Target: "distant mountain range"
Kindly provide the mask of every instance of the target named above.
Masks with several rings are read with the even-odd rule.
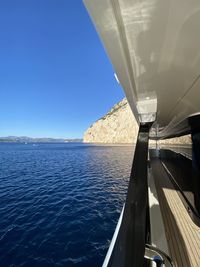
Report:
[[[73,142],[82,142],[82,139],[71,139],[51,138],[34,138],[23,136],[9,136],[5,137],[0,137],[0,142],[9,142],[26,143],[47,143],[45,142],[52,143],[56,143]]]

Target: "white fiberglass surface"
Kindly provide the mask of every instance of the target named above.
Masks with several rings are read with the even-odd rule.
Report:
[[[200,0],[194,0],[100,0],[84,0],[85,3],[103,43],[107,53],[115,69],[118,78],[124,90],[137,120],[139,121],[139,111],[137,108],[137,104],[144,95],[146,100],[149,96],[154,95],[157,101],[156,122],[160,129],[166,128],[169,135],[171,129],[176,129],[176,126],[183,120],[194,113],[200,112],[200,49]]]

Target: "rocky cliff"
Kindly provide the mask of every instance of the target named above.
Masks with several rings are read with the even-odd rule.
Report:
[[[134,143],[137,136],[138,126],[133,115],[129,105],[126,99],[124,99],[117,104],[103,117],[97,121],[85,132],[83,140],[84,142],[107,143]]]
[[[98,120],[93,124],[90,127],[84,134],[83,141],[87,143],[135,143],[136,141],[138,130],[138,126],[136,122],[130,107],[126,99],[124,99],[114,106],[105,116]],[[190,136],[182,136],[184,137],[170,139],[168,140],[159,141],[160,144],[187,144],[192,142]],[[153,141],[150,143],[154,143]]]

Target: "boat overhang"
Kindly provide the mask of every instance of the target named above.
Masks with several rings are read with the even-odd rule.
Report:
[[[187,122],[189,117],[200,113],[200,99],[199,95],[200,79],[200,37],[199,33],[200,17],[200,1],[176,0],[177,1],[164,0],[94,0],[83,0],[90,15],[116,73],[118,79],[125,92],[126,96],[138,123],[154,122],[151,134],[151,138],[165,138],[190,133],[191,126]]]

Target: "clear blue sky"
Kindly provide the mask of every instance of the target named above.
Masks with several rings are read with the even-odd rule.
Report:
[[[114,77],[114,72],[81,0],[0,0],[0,136],[15,135],[24,135],[34,137],[64,137],[69,138],[82,137],[83,132],[96,120],[107,112],[112,106],[123,98],[124,94]]]

